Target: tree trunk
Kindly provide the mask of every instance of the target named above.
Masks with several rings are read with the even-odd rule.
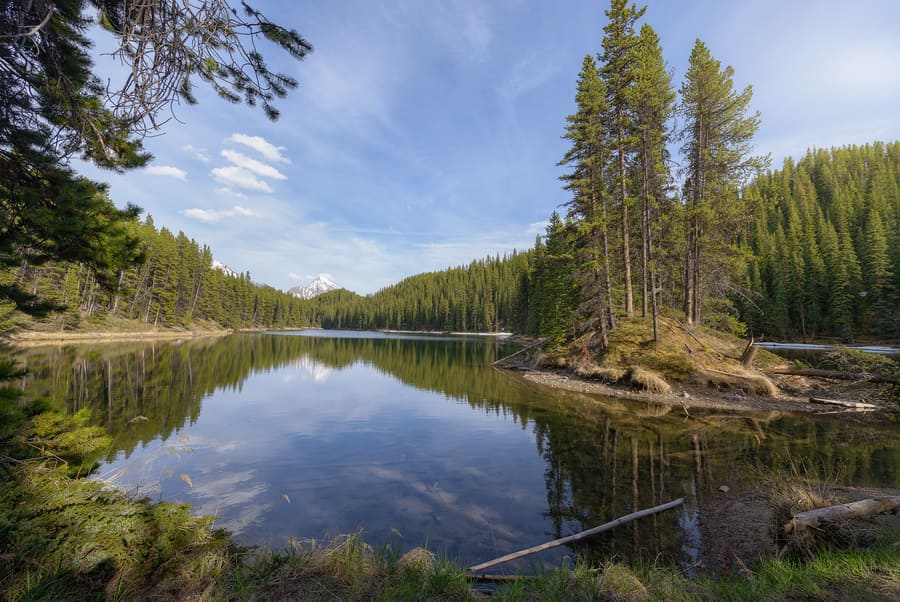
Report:
[[[629,227],[627,195],[625,153],[624,146],[624,134],[622,122],[621,109],[617,109],[617,117],[618,125],[617,138],[620,184],[620,191],[622,206],[622,248],[624,260],[625,300],[625,310],[628,317],[633,316],[633,296],[631,278],[631,265],[629,239]]]
[[[758,346],[755,345],[755,341],[752,336],[741,356],[741,363],[744,368],[749,369],[751,368],[758,351]]]

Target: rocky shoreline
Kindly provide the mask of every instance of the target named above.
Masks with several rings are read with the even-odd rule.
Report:
[[[765,397],[757,395],[745,395],[730,391],[725,392],[680,383],[674,384],[670,393],[656,393],[634,389],[628,385],[610,384],[581,377],[570,372],[559,370],[538,369],[521,371],[521,377],[526,381],[550,388],[586,394],[675,406],[682,408],[686,411],[693,408],[740,412],[761,411],[766,412],[773,411],[803,413],[829,413],[849,411],[810,402],[809,397],[782,392],[776,397]]]

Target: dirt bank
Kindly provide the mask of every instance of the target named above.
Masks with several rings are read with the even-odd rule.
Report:
[[[699,387],[677,382],[672,383],[672,391],[668,393],[654,393],[635,389],[627,385],[605,383],[583,378],[566,371],[541,369],[521,372],[522,378],[530,382],[551,388],[628,400],[674,405],[685,409],[698,408],[731,411],[775,411],[813,413],[846,412],[845,408],[809,403],[810,392],[815,391],[817,395],[826,396],[827,389],[818,384],[808,382],[800,389],[795,381],[790,387],[787,382],[777,383],[783,391],[777,396],[772,398],[755,395],[745,395],[735,391],[722,392],[714,389]],[[787,387],[792,393],[784,392]]]

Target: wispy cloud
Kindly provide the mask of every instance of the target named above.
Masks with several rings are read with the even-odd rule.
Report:
[[[220,221],[225,218],[236,217],[255,217],[259,215],[255,212],[242,206],[236,205],[230,209],[224,210],[209,210],[197,208],[191,208],[181,212],[186,216],[208,223]]]
[[[205,148],[198,148],[191,144],[188,144],[181,148],[187,152],[193,154],[194,157],[204,163],[210,163],[210,158],[208,154],[208,150]]]
[[[284,156],[282,152],[286,147],[277,146],[260,136],[255,136],[239,133],[233,133],[228,139],[229,141],[247,146],[256,151],[268,160],[283,163],[290,163],[290,160]]]
[[[281,180],[288,179],[285,175],[273,166],[254,159],[236,151],[228,149],[223,149],[220,154],[233,164],[255,173],[261,176]]]
[[[250,171],[242,167],[231,165],[233,166],[218,167],[211,170],[211,173],[215,179],[224,184],[231,185],[246,189],[270,193],[272,190],[268,183],[260,179]]]
[[[187,179],[187,172],[180,168],[174,166],[158,165],[151,165],[144,170],[147,174],[160,176],[171,177],[184,181]]]
[[[220,187],[215,190],[216,193],[223,196],[230,196],[236,198],[243,199],[247,199],[248,197],[247,195],[241,192],[233,190],[227,187]]]

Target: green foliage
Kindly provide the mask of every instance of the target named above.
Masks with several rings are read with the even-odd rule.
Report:
[[[0,13],[0,186],[0,271],[27,270],[53,260],[85,265],[99,284],[110,284],[106,279],[138,259],[129,226],[139,211],[132,205],[119,211],[106,196],[105,187],[78,176],[67,165],[75,153],[98,166],[121,171],[145,165],[151,156],[142,149],[142,138],[160,128],[159,114],[180,99],[192,102],[191,84],[198,76],[227,100],[261,106],[272,120],[279,114],[271,103],[298,84],[292,77],[269,70],[254,41],[262,36],[300,60],[312,49],[300,35],[273,22],[243,2],[243,18],[223,0],[211,0],[183,5],[160,1],[133,4],[100,0],[64,0],[56,2],[11,2]],[[98,21],[120,46],[114,55],[129,67],[122,89],[110,88],[95,74],[90,41],[85,34],[92,23],[91,8],[99,9]],[[19,280],[11,284],[0,282],[0,307],[10,301],[26,314],[41,315],[61,305],[38,295]],[[176,320],[171,297],[159,299],[163,320]]]
[[[784,338],[839,337],[848,341],[860,336],[888,340],[900,338],[900,304],[896,275],[900,269],[900,254],[896,253],[897,235],[893,243],[889,233],[900,231],[900,143],[875,143],[869,145],[810,151],[798,162],[787,159],[780,170],[761,175],[745,189],[744,196],[751,200],[752,220],[744,234],[743,246],[755,256],[746,272],[746,285],[753,295],[736,301],[742,316],[755,333]]]
[[[302,303],[310,324],[329,328],[413,330],[448,332],[478,332],[523,331],[527,321],[529,282],[532,254],[513,252],[507,255],[473,261],[469,265],[413,276],[367,297],[341,290],[329,292]]]
[[[114,270],[82,262],[47,261],[43,264],[27,265],[19,269],[16,286],[34,291],[34,297],[52,301],[59,310],[50,316],[63,327],[77,325],[80,320],[96,321],[106,318],[137,320],[154,327],[188,328],[200,323],[214,323],[227,328],[272,328],[310,325],[310,309],[305,303],[283,292],[252,282],[248,273],[233,277],[213,268],[211,251],[180,232],[176,235],[164,228],[158,230],[149,216],[143,223],[132,221],[116,224],[122,243],[103,245],[106,253],[131,259]]]
[[[709,295],[718,300],[727,296],[733,277],[741,271],[741,257],[735,248],[735,232],[747,212],[737,188],[746,177],[765,165],[766,160],[752,155],[752,138],[759,126],[759,114],[746,115],[753,92],[750,86],[738,93],[733,88],[733,69],[729,66],[722,68],[703,42],[698,39],[691,53],[688,70],[680,90],[681,96],[678,113],[684,122],[678,136],[684,143],[680,150],[686,160],[684,189],[685,195],[687,250],[685,257],[684,308],[688,323],[700,323],[703,305]]]

